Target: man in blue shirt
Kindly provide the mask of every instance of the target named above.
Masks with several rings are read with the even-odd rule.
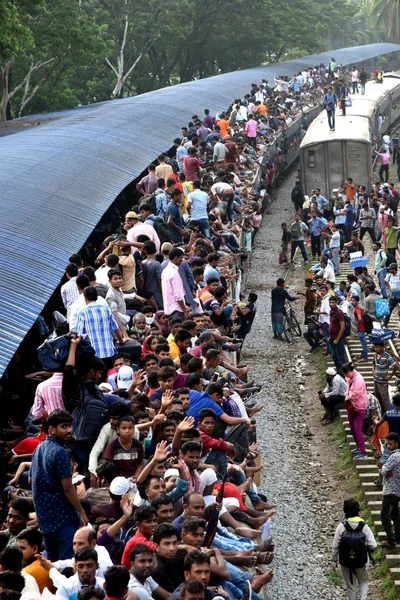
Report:
[[[193,373],[186,376],[185,384],[190,390],[190,405],[186,412],[186,416],[191,416],[195,419],[194,426],[197,429],[198,417],[199,412],[204,408],[210,408],[214,410],[219,420],[226,425],[231,425],[250,424],[249,418],[234,417],[228,416],[217,402],[217,400],[222,400],[223,396],[223,389],[221,385],[217,383],[213,383],[208,386],[206,392],[202,391],[203,387],[200,374]]]
[[[182,238],[185,233],[185,229],[180,208],[183,204],[182,193],[180,189],[173,189],[171,196],[171,200],[167,207],[166,215],[168,224],[171,228],[171,241],[174,243],[182,241]]]
[[[335,131],[335,113],[337,102],[337,96],[333,93],[333,89],[330,85],[328,88],[328,93],[324,95],[323,103],[327,112],[328,122],[331,131]]]
[[[33,497],[38,523],[43,535],[48,558],[53,562],[73,557],[73,537],[81,522],[85,527],[88,523],[88,519],[80,503],[76,490],[72,482],[72,471],[70,457],[64,444],[71,439],[72,425],[72,416],[64,410],[58,409],[50,414],[47,421],[49,435],[37,448],[32,458],[31,472]]]
[[[194,180],[193,185],[194,191],[189,194],[187,208],[192,220],[197,222],[201,233],[210,240],[211,238],[210,225],[209,225],[207,209],[209,198],[208,194],[201,190],[201,182],[198,180]]]
[[[312,255],[314,259],[315,257],[321,253],[321,231],[324,226],[323,220],[317,216],[316,212],[311,212],[311,218],[309,221],[309,228],[311,236],[311,245]]]
[[[322,196],[319,188],[315,188],[314,193],[316,197],[316,201],[322,214],[324,213],[324,209],[328,207],[329,205],[329,201],[323,196]]]

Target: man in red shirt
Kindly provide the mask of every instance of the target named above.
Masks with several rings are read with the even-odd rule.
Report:
[[[188,150],[189,154],[183,157],[184,172],[186,180],[192,182],[200,178],[200,170],[203,166],[203,162],[197,157],[197,152],[196,148],[192,147]]]
[[[329,335],[329,347],[331,356],[335,364],[336,369],[339,373],[340,368],[346,361],[344,350],[345,336],[345,324],[344,315],[337,305],[337,301],[335,297],[330,297],[329,300],[330,312]]]
[[[234,459],[236,454],[234,445],[225,441],[221,438],[217,439],[211,436],[217,419],[215,411],[209,408],[205,408],[200,410],[198,418],[198,428],[200,432],[202,440],[202,458],[206,457],[203,462],[214,465],[217,469],[217,474],[220,480],[226,476],[227,466],[227,453]]]
[[[367,361],[368,357],[368,348],[366,340],[365,321],[364,316],[364,312],[359,305],[360,296],[354,295],[351,300],[354,308],[354,313],[357,329],[357,334],[361,344],[362,349],[361,358],[363,362]]]
[[[150,540],[157,527],[157,518],[155,509],[149,506],[140,506],[135,513],[135,519],[138,529],[136,533],[127,543],[124,550],[121,563],[126,567],[130,569],[130,553],[133,547],[139,544],[144,544],[148,546],[154,551],[154,543]]]

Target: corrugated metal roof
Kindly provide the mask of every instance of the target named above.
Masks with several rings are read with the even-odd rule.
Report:
[[[206,106],[212,112],[224,109],[235,98],[248,92],[251,83],[266,78],[272,82],[274,75],[291,75],[304,67],[327,62],[333,54],[337,63],[348,64],[400,50],[400,46],[393,44],[374,44],[328,52],[268,66],[225,74],[207,79],[191,82],[130,98],[103,103],[68,112],[61,119],[0,139],[0,187],[1,191],[0,258],[0,376],[61,279],[70,254],[80,248],[107,209],[124,187],[137,177],[158,154],[172,145],[172,141],[193,114],[202,114]]]

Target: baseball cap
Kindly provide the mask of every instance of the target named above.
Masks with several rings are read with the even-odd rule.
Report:
[[[335,188],[331,191],[334,193],[339,192],[339,189],[337,188]]]
[[[109,490],[112,494],[119,496],[121,496],[129,491],[129,480],[124,477],[120,476],[116,476],[112,481],[110,485]]]
[[[331,367],[326,370],[326,374],[330,376],[335,376],[337,373],[335,369]]]
[[[392,269],[397,269],[397,264],[395,263],[391,263],[388,268],[389,270]]]
[[[134,373],[132,368],[126,365],[124,365],[119,369],[117,377],[117,387],[123,389],[127,389],[131,384],[133,380]]]
[[[133,211],[129,211],[126,215],[125,218],[132,219],[138,219],[138,217],[137,213]]]

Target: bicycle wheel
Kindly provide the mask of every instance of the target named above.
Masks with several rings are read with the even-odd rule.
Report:
[[[283,333],[287,342],[291,343],[293,338],[292,335],[290,319],[286,316],[284,317],[283,328]]]
[[[293,310],[292,309],[290,313],[291,325],[291,329],[295,332],[298,337],[301,337],[302,334],[301,327],[297,318]]]

